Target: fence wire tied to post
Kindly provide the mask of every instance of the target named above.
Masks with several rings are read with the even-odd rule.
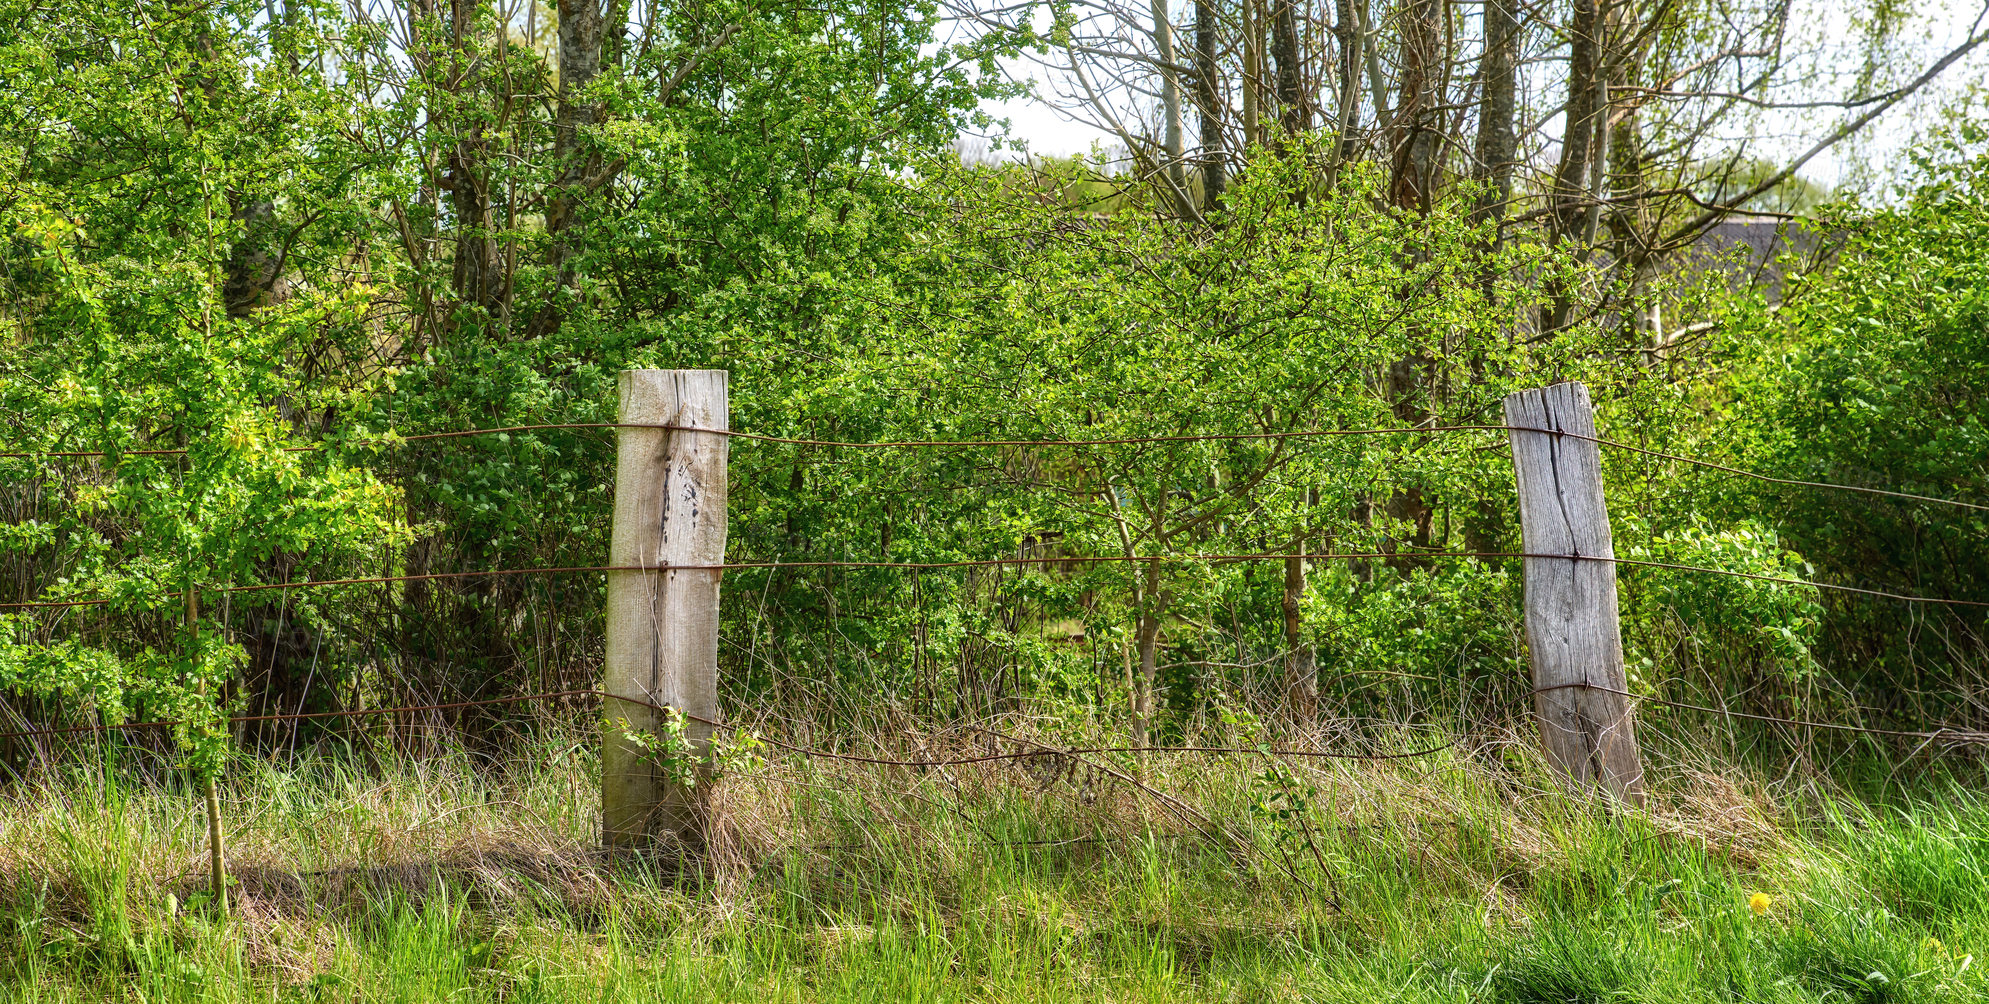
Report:
[[[233,594],[306,588],[507,576],[691,570],[717,571],[804,568],[860,568],[928,570],[1006,566],[1118,563],[1176,563],[1202,561],[1214,563],[1284,560],[1552,559],[1599,562],[1726,576],[1783,585],[1802,586],[1904,602],[1972,608],[1989,608],[1989,601],[1927,596],[1694,565],[1615,556],[1550,553],[1457,551],[1397,551],[1393,552],[1260,553],[1015,557],[929,562],[900,562],[845,560],[789,561],[753,561],[695,564],[569,566],[471,570],[213,587],[211,592]],[[106,605],[114,602],[108,598],[0,603],[0,609],[40,609]],[[181,597],[182,591],[156,594],[161,601]]]

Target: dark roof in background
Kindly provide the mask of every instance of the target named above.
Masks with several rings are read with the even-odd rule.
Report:
[[[1694,244],[1682,250],[1673,260],[1673,268],[1730,272],[1737,287],[1758,284],[1779,289],[1788,265],[1784,257],[1792,255],[1805,265],[1833,255],[1842,242],[1841,234],[1828,234],[1814,230],[1802,221],[1737,216],[1707,229]]]

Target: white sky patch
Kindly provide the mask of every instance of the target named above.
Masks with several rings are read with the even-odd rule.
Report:
[[[1907,152],[1946,120],[1946,110],[1977,92],[1989,93],[1989,45],[1950,66],[1931,86],[1885,113],[1856,136],[1810,160],[1800,175],[1829,188],[1848,182],[1864,187],[1879,186],[1897,178]],[[1853,16],[1858,4],[1798,0],[1790,19],[1787,82],[1766,97],[1785,102],[1847,98],[1866,56]],[[1033,82],[1040,96],[985,103],[984,111],[1010,122],[1008,136],[1034,155],[1060,157],[1119,147],[1117,137],[1054,106],[1062,70],[1027,57],[1005,63],[1014,79]],[[1982,0],[1944,0],[1917,12],[1885,54],[1871,93],[1907,83],[1981,26]],[[1732,143],[1746,143],[1757,156],[1782,162],[1799,155],[1860,111],[1839,107],[1736,114],[1721,137]],[[1185,25],[1185,1],[1175,0],[1175,19]],[[1010,159],[1021,156],[1015,150],[984,153]]]

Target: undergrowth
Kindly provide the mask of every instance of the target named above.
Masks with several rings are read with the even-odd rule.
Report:
[[[1566,791],[1517,743],[1383,762],[1195,755],[1131,761],[1041,759],[922,769],[773,756],[722,780],[716,794],[728,822],[705,859],[600,852],[593,762],[586,743],[550,742],[499,766],[459,756],[410,762],[320,753],[283,765],[241,763],[226,784],[236,913],[217,918],[201,890],[205,832],[195,793],[111,767],[49,771],[10,784],[0,808],[0,1000],[297,1001],[939,1001],[1477,1001],[1537,1004],[1614,1001],[1963,1001],[1989,998],[1979,954],[1989,949],[1989,803],[1960,784],[1922,775],[1911,791],[1865,801],[1823,781],[1700,763],[1656,775],[1650,805],[1631,811]],[[925,751],[981,749],[985,736],[927,737]]]

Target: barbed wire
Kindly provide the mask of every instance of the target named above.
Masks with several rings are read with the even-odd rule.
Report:
[[[667,423],[594,422],[590,423],[550,423],[460,430],[357,440],[338,445],[354,447],[387,446],[402,443],[532,431],[597,429],[645,429],[693,432],[774,444],[853,449],[912,448],[1064,448],[1225,441],[1263,441],[1350,436],[1419,435],[1459,432],[1533,432],[1582,440],[1604,446],[1779,485],[1841,491],[1989,512],[1989,505],[1873,487],[1779,477],[1685,455],[1650,449],[1616,440],[1568,431],[1496,424],[1472,424],[1244,433],[1222,433],[1077,439],[839,441],[779,436]],[[0,458],[147,456],[185,455],[188,448],[126,451],[33,451],[0,452]],[[285,447],[283,452],[315,452],[328,448],[325,444]]]
[[[1905,602],[1973,608],[1989,608],[1989,601],[1927,596],[1703,566],[1615,556],[1513,552],[1456,551],[1396,551],[1392,552],[1259,553],[1021,557],[923,562],[900,562],[853,560],[766,561],[690,564],[565,566],[455,571],[213,587],[202,591],[233,594],[320,587],[530,575],[626,572],[715,571],[803,568],[871,568],[919,571],[1021,565],[1208,562],[1213,563],[1300,559],[1324,560],[1523,559],[1589,561],[1719,575],[1783,585],[1803,586]],[[113,598],[0,603],[0,609],[39,609],[105,605],[115,602]],[[159,600],[184,597],[184,591],[156,594]]]

